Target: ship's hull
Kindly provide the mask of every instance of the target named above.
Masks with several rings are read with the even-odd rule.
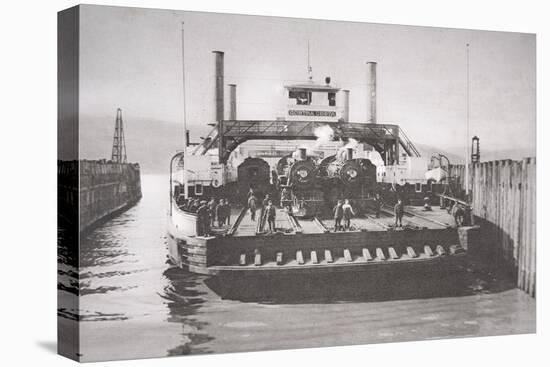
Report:
[[[461,265],[465,259],[468,247],[457,228],[451,226],[438,228],[374,230],[359,230],[342,232],[257,234],[248,236],[230,235],[212,237],[188,236],[181,220],[177,229],[173,220],[169,216],[168,235],[169,252],[172,263],[195,273],[229,278],[248,277],[271,277],[285,275],[311,275],[364,272],[385,273],[396,271],[403,272],[449,270]],[[188,218],[188,225],[193,226],[193,214],[184,213]]]

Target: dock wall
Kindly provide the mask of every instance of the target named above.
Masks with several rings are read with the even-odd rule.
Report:
[[[92,161],[80,160],[79,165],[79,205],[80,209],[79,230],[82,231],[88,228],[98,221],[117,212],[137,203],[141,198],[142,194],[141,191],[140,168],[138,164],[122,164],[106,161]]]
[[[468,183],[470,189],[473,214],[482,226],[483,232],[500,258],[514,266],[517,270],[517,286],[531,295],[535,297],[536,273],[536,157],[516,161],[510,160],[503,160],[486,162],[470,165],[470,179]],[[456,176],[462,188],[467,188],[464,179],[465,165],[451,166],[451,176]]]
[[[71,225],[77,227],[80,232],[89,228],[97,222],[131,206],[141,199],[141,191],[140,168],[138,164],[120,164],[103,160],[99,161],[77,160],[72,161],[58,161],[58,211]]]

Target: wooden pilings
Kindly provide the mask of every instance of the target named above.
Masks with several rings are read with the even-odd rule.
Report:
[[[535,295],[536,255],[536,158],[532,157],[518,161],[504,160],[479,163],[471,166],[469,187],[471,191],[473,214],[484,221],[494,243],[495,249],[501,258],[517,267],[518,273],[517,286],[533,296]],[[451,166],[451,176],[463,174],[465,166]],[[461,188],[465,188],[465,184],[460,177]]]

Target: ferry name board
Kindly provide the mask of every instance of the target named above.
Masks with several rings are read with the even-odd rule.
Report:
[[[302,116],[323,117],[336,117],[336,112],[334,111],[328,111],[308,110],[289,110],[288,113],[291,116]]]

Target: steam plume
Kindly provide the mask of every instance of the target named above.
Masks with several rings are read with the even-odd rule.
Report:
[[[314,131],[314,133],[317,138],[315,145],[317,147],[322,146],[320,145],[325,144],[333,140],[334,136],[334,132],[332,128],[331,127],[327,125],[322,125],[324,126],[317,127]]]

